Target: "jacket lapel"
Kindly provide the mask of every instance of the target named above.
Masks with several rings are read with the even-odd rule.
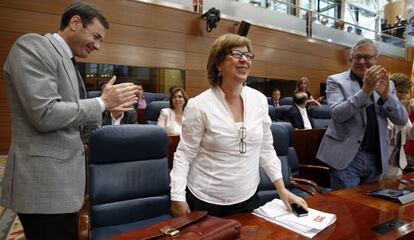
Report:
[[[352,91],[351,96],[355,94],[359,91],[361,90],[361,88],[357,80],[352,80],[350,76],[351,72],[352,71],[348,71],[348,72],[347,76],[346,76],[349,81],[351,85],[351,89]],[[361,110],[360,113],[363,120],[365,124],[367,123],[367,119],[366,112],[365,110]]]
[[[51,43],[54,47],[57,52],[62,58],[62,64],[68,77],[69,78],[72,89],[76,97],[75,98],[77,101],[79,98],[79,91],[75,89],[79,89],[78,84],[77,76],[78,72],[75,68],[71,60],[61,45],[55,38],[51,33],[45,35],[45,36]],[[83,89],[85,89],[84,86]]]

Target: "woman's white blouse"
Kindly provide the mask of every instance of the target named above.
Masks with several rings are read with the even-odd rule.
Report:
[[[180,124],[176,122],[174,109],[168,108],[164,108],[162,109],[161,110],[160,115],[158,119],[157,125],[162,127],[166,129],[168,135],[180,135],[181,131],[182,128]]]
[[[234,120],[231,112],[224,99],[224,94],[221,89],[217,87],[207,90],[196,97],[189,100],[184,112],[183,118],[181,139],[174,157],[173,169],[171,173],[171,201],[186,201],[186,186],[199,199],[209,203],[220,205],[230,205],[242,202],[253,196],[257,189],[260,179],[259,166],[262,166],[272,182],[282,178],[280,162],[273,147],[273,140],[270,128],[271,121],[268,115],[268,106],[266,97],[258,91],[245,86],[242,90],[241,95],[244,105],[244,126],[246,130],[246,153],[241,154],[239,150],[239,128]]]

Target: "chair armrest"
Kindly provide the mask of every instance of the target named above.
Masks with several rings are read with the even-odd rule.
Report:
[[[78,214],[78,239],[81,240],[89,240],[90,238],[90,223],[89,210],[90,206],[89,201],[89,197],[90,196],[86,195],[84,201],[84,203]]]
[[[329,167],[317,165],[311,165],[303,164],[299,164],[299,167],[302,168],[306,168],[313,169],[322,170],[329,171]]]
[[[312,196],[322,193],[320,187],[314,182],[310,180],[301,178],[291,178],[291,179],[290,183],[297,188],[311,195]],[[307,185],[311,187],[312,189],[309,188],[304,185]]]

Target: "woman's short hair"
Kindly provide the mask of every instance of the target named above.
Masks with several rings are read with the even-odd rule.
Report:
[[[221,75],[218,70],[217,67],[223,62],[225,57],[233,48],[246,46],[250,53],[252,48],[251,46],[251,42],[248,38],[234,34],[230,33],[221,36],[217,38],[214,42],[211,47],[210,52],[208,59],[207,66],[208,79],[212,87],[220,86],[221,82]]]
[[[408,94],[410,91],[412,86],[412,82],[410,78],[406,75],[401,73],[395,73],[391,75],[390,80],[394,83],[395,87],[396,90],[405,94]]]
[[[173,88],[171,91],[169,99],[169,106],[171,109],[175,109],[174,105],[173,104],[173,97],[177,92],[181,92],[183,96],[184,100],[184,104],[183,108],[185,108],[187,104],[188,100],[188,97],[183,88]]]

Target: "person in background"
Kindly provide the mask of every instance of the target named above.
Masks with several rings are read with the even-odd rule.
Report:
[[[387,172],[384,176],[387,178],[398,177],[402,175],[402,171],[407,165],[407,158],[404,150],[404,146],[408,139],[414,140],[414,129],[411,121],[409,119],[406,124],[402,126],[393,124],[389,119],[388,124],[389,142],[388,146],[389,162],[389,168]],[[407,75],[399,73],[395,73],[389,79],[394,83],[396,91],[397,96],[402,105],[407,109],[408,113],[410,108],[409,106],[410,102],[409,96],[412,85],[412,81]]]
[[[288,111],[287,114],[287,118],[294,128],[299,129],[312,129],[313,127],[313,121],[311,117],[309,115],[308,111],[306,107],[307,103],[307,97],[306,93],[302,92],[296,92],[293,97],[294,103]]]
[[[168,135],[180,135],[182,126],[182,120],[183,112],[188,100],[188,98],[183,88],[173,88],[171,92],[169,100],[170,105],[169,108],[163,108],[160,113],[158,120],[157,125],[162,127],[166,129]]]
[[[317,105],[318,106],[321,104],[315,100],[311,94],[309,90],[309,84],[310,86],[309,79],[306,77],[301,77],[299,81],[297,81],[296,88],[294,91],[294,94],[300,92],[306,93],[308,99],[307,100],[307,106]]]
[[[216,39],[211,47],[207,64],[207,70],[211,88],[189,100],[184,112],[181,139],[174,157],[174,162],[171,174],[171,211],[174,216],[180,216],[195,210],[206,210],[210,215],[219,216],[224,216],[251,211],[259,206],[260,201],[257,195],[257,189],[260,181],[259,166],[263,167],[276,188],[287,209],[292,210],[289,203],[293,202],[307,208],[306,202],[286,189],[282,179],[281,164],[274,149],[272,134],[270,129],[271,121],[268,115],[268,105],[266,97],[258,91],[246,86],[245,82],[249,73],[254,55],[251,51],[251,42],[246,38],[232,33],[223,35]]]
[[[108,111],[104,111],[102,117],[102,125],[112,125],[131,124],[138,124],[137,119],[137,114],[135,110],[123,111],[119,111],[115,109],[114,110]],[[104,91],[103,90],[107,84],[108,83],[105,83],[101,85],[101,91]],[[85,134],[89,137],[90,133],[90,132],[86,131]],[[88,143],[89,138],[88,140],[85,142]],[[133,108],[133,106],[130,107]]]
[[[281,93],[280,90],[276,88],[272,91],[272,95],[270,99],[268,100],[268,104],[274,107],[275,108],[281,107],[280,106]]]
[[[359,185],[378,182],[382,174],[386,173],[388,166],[388,136],[387,132],[388,118],[396,125],[405,125],[408,119],[408,115],[406,110],[397,99],[393,83],[389,81],[388,72],[383,67],[376,65],[379,53],[375,42],[369,39],[359,39],[351,49],[350,54],[351,70],[328,76],[326,92],[333,122],[328,127],[322,140],[317,154],[317,158],[330,166],[331,189],[335,190]]]
[[[102,120],[102,111],[107,110],[129,111],[129,106],[136,102],[136,87],[131,83],[114,84],[116,77],[111,78],[100,97],[87,99],[85,87],[73,57],[85,58],[92,52],[100,49],[109,25],[103,14],[92,6],[77,2],[66,8],[62,16],[59,32],[52,34],[40,35],[31,33],[23,35],[12,46],[4,66],[4,74],[10,107],[12,128],[12,139],[2,185],[1,204],[16,212],[22,224],[26,239],[34,240],[49,239],[70,240],[77,239],[77,213],[83,204],[86,184],[85,151],[81,138],[80,127],[87,125],[99,125]]]
[[[144,89],[142,84],[141,83],[137,83],[136,86],[138,87],[137,98],[138,98],[137,102],[134,106],[135,109],[144,109],[146,108],[148,103],[147,102],[144,96]]]
[[[407,141],[404,147],[404,148],[406,155],[408,168],[414,168],[414,140],[408,139],[407,140]],[[414,98],[411,98],[409,102],[409,120],[412,124],[414,121]]]

